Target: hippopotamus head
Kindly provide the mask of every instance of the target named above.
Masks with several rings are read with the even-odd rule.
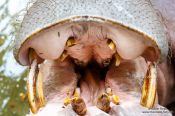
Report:
[[[27,82],[28,99],[30,104],[31,112],[39,116],[48,116],[51,112],[53,116],[68,115],[115,115],[120,116],[137,115],[141,115],[153,108],[165,109],[167,116],[172,114],[164,107],[174,101],[173,89],[174,85],[173,65],[169,63],[168,57],[170,36],[167,35],[164,22],[158,14],[150,1],[146,0],[37,0],[29,9],[24,17],[21,27],[16,36],[14,54],[18,62],[22,65],[29,66],[30,70]]]

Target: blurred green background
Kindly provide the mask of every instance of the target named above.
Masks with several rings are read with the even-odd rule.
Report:
[[[29,5],[28,0],[0,0],[0,116],[25,116],[25,114],[29,112],[28,108],[28,104],[26,94],[26,87],[27,67],[23,67],[18,64],[15,60],[13,56],[13,42],[15,38],[15,35],[16,31],[20,25],[20,21],[22,20],[24,14],[25,14],[27,6]]]

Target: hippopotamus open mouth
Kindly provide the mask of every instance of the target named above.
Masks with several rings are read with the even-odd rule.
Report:
[[[27,83],[29,103],[31,108],[31,112],[39,116],[47,116],[52,112],[52,116],[69,115],[104,115],[127,116],[146,115],[143,113],[153,108],[164,109],[164,114],[171,115],[171,113],[163,106],[171,103],[174,99],[167,101],[167,96],[169,87],[165,80],[164,70],[162,70],[160,63],[167,61],[168,47],[168,39],[159,16],[155,12],[149,1],[143,0],[75,0],[37,0],[29,10],[24,19],[18,34],[14,53],[19,64],[31,66]]]

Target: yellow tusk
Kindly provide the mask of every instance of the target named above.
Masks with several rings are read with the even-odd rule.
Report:
[[[110,107],[110,98],[107,94],[103,94],[98,98],[97,103],[97,105],[96,106],[103,111],[107,113],[109,112],[111,108]]]
[[[71,100],[71,104],[73,109],[78,115],[83,116],[86,114],[87,110],[86,105],[83,99],[79,97],[75,97]]]
[[[108,39],[107,41],[108,47],[112,50],[114,50],[116,47],[114,43],[111,39]]]
[[[75,38],[73,37],[69,37],[69,38],[66,43],[67,48],[68,47],[72,47],[71,46],[75,45]]]
[[[74,92],[74,95],[72,96],[76,97],[80,97],[80,88],[76,88]]]
[[[68,97],[64,99],[64,105],[66,106],[70,104],[71,104],[71,99]]]
[[[119,96],[115,95],[113,95],[112,98],[112,102],[117,105],[121,104],[120,103],[120,101]]]
[[[115,57],[116,62],[115,60],[115,66],[119,66],[121,62],[121,58],[116,52]]]
[[[37,90],[38,98],[40,105],[40,107],[43,107],[45,105],[45,101],[43,89],[43,84],[42,73],[39,71],[36,82],[36,86]]]
[[[31,68],[29,74],[27,82],[27,87],[28,99],[29,103],[32,113],[35,113],[33,114],[37,113],[38,109],[39,111],[39,105],[37,99],[35,98],[36,94],[36,82],[37,68],[37,63],[36,59],[34,60],[33,61],[31,65]]]
[[[144,81],[142,89],[142,94],[140,104],[145,107],[149,108],[153,108],[155,103],[157,88],[157,73],[156,66],[154,64],[150,64],[148,68],[148,70],[144,78]]]
[[[62,55],[60,56],[60,60],[63,62],[68,56],[67,51],[63,51]]]

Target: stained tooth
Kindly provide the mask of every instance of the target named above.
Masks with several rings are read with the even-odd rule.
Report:
[[[107,88],[106,91],[106,93],[110,96],[114,95],[112,93],[112,89],[111,88]]]
[[[76,88],[74,92],[74,95],[72,96],[76,97],[80,97],[80,88]]]
[[[43,81],[41,72],[39,72],[37,77],[36,84],[37,91],[39,103],[40,103],[40,107],[43,107],[45,104],[45,102],[43,90]]]
[[[155,64],[150,64],[148,68],[147,72],[144,78],[144,81],[142,89],[142,94],[140,104],[145,107],[149,108],[153,108],[154,106],[156,96],[157,88],[157,72]]]
[[[74,97],[71,102],[72,107],[73,109],[77,114],[82,116],[86,114],[87,110],[85,103],[83,99],[79,97]]]
[[[64,105],[66,106],[70,104],[71,104],[71,99],[68,97],[64,99]]]
[[[103,111],[107,113],[110,111],[110,97],[106,94],[102,94],[97,100],[97,105],[96,106]]]
[[[114,42],[110,39],[108,39],[107,42],[109,48],[113,50],[117,47],[115,45]]]
[[[66,46],[69,47],[73,46],[74,44],[75,46],[75,38],[73,37],[69,37],[68,41],[66,42]]]
[[[118,66],[120,65],[121,61],[121,57],[117,54],[115,54],[115,65]]]
[[[60,56],[60,60],[63,61],[68,57],[67,51],[63,51],[62,55]]]
[[[27,87],[28,99],[29,103],[32,113],[35,113],[33,114],[37,113],[38,109],[39,109],[39,105],[36,96],[35,98],[36,94],[36,82],[37,68],[37,63],[36,59],[34,60],[33,61],[31,65],[31,68],[29,74],[27,82]]]
[[[117,105],[121,104],[120,103],[120,101],[119,96],[115,95],[112,95],[112,102]]]

